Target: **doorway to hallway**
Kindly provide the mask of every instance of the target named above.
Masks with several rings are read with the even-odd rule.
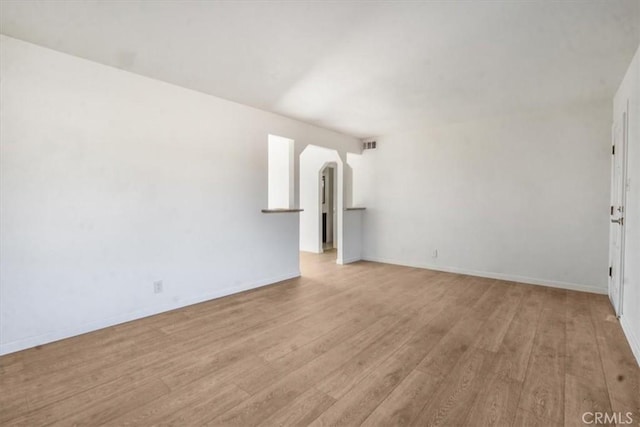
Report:
[[[335,169],[333,165],[324,167],[321,173],[321,186],[320,191],[322,196],[321,211],[321,217],[322,227],[321,231],[322,247],[323,252],[331,251],[335,250],[336,236],[336,202],[335,197],[336,193],[335,188]]]
[[[326,253],[331,255],[335,262],[342,263],[342,255],[343,219],[342,212],[344,208],[342,204],[342,181],[343,165],[337,150],[310,145],[300,154],[300,205],[303,210],[300,214],[300,251],[318,254]]]

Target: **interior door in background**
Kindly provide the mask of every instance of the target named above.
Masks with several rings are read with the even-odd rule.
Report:
[[[625,229],[624,216],[626,189],[626,170],[627,114],[626,108],[620,116],[615,118],[612,128],[612,137],[613,141],[612,152],[611,198],[610,215],[611,219],[610,228],[610,257],[609,280],[609,296],[618,317],[622,315],[622,302],[624,291],[624,234]]]

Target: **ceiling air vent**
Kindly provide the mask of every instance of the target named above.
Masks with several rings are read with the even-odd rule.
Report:
[[[376,149],[377,144],[376,141],[366,141],[368,142],[363,142],[363,150]]]

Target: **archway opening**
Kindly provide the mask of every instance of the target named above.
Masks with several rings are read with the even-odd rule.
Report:
[[[300,155],[300,205],[304,210],[300,214],[300,251],[315,254],[325,254],[335,259],[337,263],[342,263],[342,225],[343,197],[342,193],[343,185],[343,163],[337,151],[309,144]]]

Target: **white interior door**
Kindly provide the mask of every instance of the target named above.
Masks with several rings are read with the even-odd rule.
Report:
[[[624,221],[626,186],[625,166],[627,134],[627,111],[623,111],[621,117],[615,119],[612,129],[612,137],[613,141],[612,154],[611,201],[610,213],[611,217],[610,232],[610,258],[609,281],[609,296],[618,317],[622,315],[622,307],[624,276],[624,232],[625,228]]]

